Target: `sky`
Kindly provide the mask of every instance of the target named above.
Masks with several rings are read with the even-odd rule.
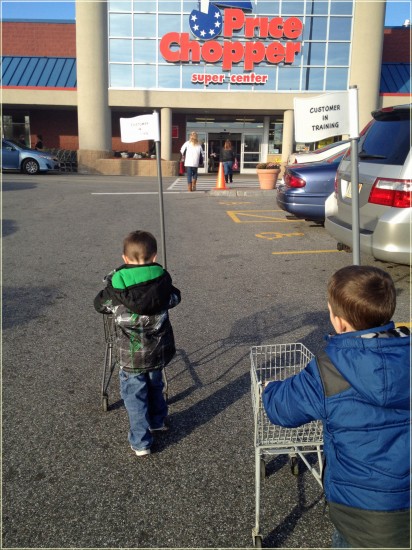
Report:
[[[20,0],[1,0],[1,19],[35,20],[75,20],[75,1],[56,0],[40,2],[33,0],[27,0],[23,2]],[[385,26],[401,26],[406,19],[412,20],[411,11],[411,5],[410,0],[387,0],[387,4]]]

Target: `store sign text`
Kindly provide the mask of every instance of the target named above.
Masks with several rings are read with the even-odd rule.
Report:
[[[257,74],[253,72],[246,74],[233,74],[229,75],[221,74],[210,74],[196,73],[192,75],[191,82],[204,84],[203,83],[207,86],[210,84],[222,84],[228,81],[232,84],[266,84],[268,80],[269,75],[265,74]]]
[[[196,40],[191,40],[188,33],[170,32],[163,36],[160,43],[160,52],[166,61],[173,63],[180,62],[187,62],[198,63],[202,61],[209,63],[222,62],[222,70],[227,71],[231,70],[234,64],[243,62],[244,70],[253,71],[256,64],[266,61],[271,64],[285,63],[292,64],[295,59],[295,55],[301,51],[301,42],[288,42],[282,43],[278,40],[272,41],[267,45],[262,41],[256,41],[244,42],[227,40],[222,43],[215,40],[208,41],[203,44]],[[238,31],[243,31],[245,38],[267,38],[296,40],[301,34],[303,29],[302,21],[296,17],[287,18],[277,17],[270,19],[266,17],[248,17],[239,9],[226,9],[223,26],[223,38],[228,39],[233,38]]]

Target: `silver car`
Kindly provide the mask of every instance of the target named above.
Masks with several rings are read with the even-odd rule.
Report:
[[[40,172],[58,171],[60,167],[59,162],[55,155],[45,151],[32,149],[16,142],[12,140],[7,140],[3,139],[2,142],[1,168],[3,171],[10,170],[17,170],[27,174],[34,175]]]
[[[410,129],[412,105],[403,105],[379,110],[372,112],[373,120],[359,141],[359,204],[360,250],[380,260],[410,265],[411,261],[411,230],[412,154]],[[348,247],[352,247],[352,195],[350,149],[344,157],[338,169],[335,184],[335,192],[327,199],[326,210],[325,228],[338,242]]]

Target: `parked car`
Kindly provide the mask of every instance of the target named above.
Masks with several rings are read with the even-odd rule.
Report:
[[[411,259],[411,231],[412,157],[410,125],[411,121],[411,104],[380,109],[372,113],[373,120],[359,142],[359,206],[360,250],[380,260],[410,265]],[[335,185],[335,191],[327,201],[327,209],[325,228],[338,242],[338,247],[352,247],[352,208],[351,161],[350,150],[343,158],[338,170]]]
[[[57,158],[51,154],[45,151],[35,150],[18,143],[12,140],[8,140],[2,139],[2,149],[1,170],[17,170],[32,175],[43,172],[59,170],[59,162]]]
[[[318,162],[326,160],[332,157],[341,152],[345,152],[350,146],[350,140],[342,140],[344,141],[339,141],[318,149],[314,151],[299,153],[294,153],[290,156],[288,160],[288,164],[299,163],[303,163]]]
[[[277,203],[279,207],[299,218],[321,222],[325,220],[325,202],[328,196],[333,192],[336,174],[338,167],[345,153],[341,152],[333,157],[323,162],[317,162],[305,164],[296,164],[286,166],[283,183],[277,186]]]

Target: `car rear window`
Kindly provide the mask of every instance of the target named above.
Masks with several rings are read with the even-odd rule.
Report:
[[[382,164],[403,165],[410,150],[411,145],[410,140],[410,116],[404,118],[400,118],[396,120],[391,119],[375,120],[366,133],[365,139],[360,141],[359,150],[359,161],[364,162]]]

